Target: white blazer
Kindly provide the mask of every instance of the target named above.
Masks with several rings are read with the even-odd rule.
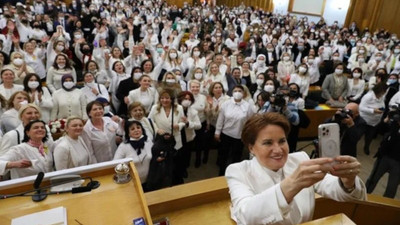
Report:
[[[288,159],[283,168],[275,172],[264,167],[259,163],[255,157],[251,160],[246,160],[239,163],[232,164],[227,168],[225,176],[226,176],[232,203],[231,214],[232,218],[240,225],[249,224],[298,224],[312,219],[315,205],[315,192],[321,195],[338,201],[357,200],[366,200],[366,189],[364,184],[357,176],[355,184],[356,188],[352,193],[347,193],[341,188],[337,177],[327,174],[324,179],[313,186],[304,189],[296,195],[291,203],[287,204],[280,187],[280,183],[285,177],[289,177],[297,168],[300,163],[309,159],[308,155],[304,152],[298,152],[289,155]]]

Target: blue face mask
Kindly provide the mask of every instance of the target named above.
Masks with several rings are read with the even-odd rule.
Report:
[[[387,85],[391,85],[396,83],[398,81],[395,79],[388,79],[387,81]]]
[[[163,52],[163,48],[158,48],[156,49],[158,54],[159,52],[160,54]]]

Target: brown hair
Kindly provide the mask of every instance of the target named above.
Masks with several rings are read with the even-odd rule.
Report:
[[[16,95],[21,94],[25,96],[26,97],[27,97],[28,104],[29,103],[31,103],[31,99],[28,93],[24,91],[19,91],[15,92],[14,94],[12,94],[7,103],[7,109],[9,109],[14,108],[14,104],[13,102],[16,96]]]
[[[286,118],[286,117],[279,113],[275,113],[271,112],[270,113],[258,114],[255,115],[250,118],[245,124],[242,133],[241,138],[245,146],[254,145],[258,135],[260,131],[269,125],[275,125],[281,127],[284,131],[286,136],[289,134],[290,130],[290,124]]]
[[[131,116],[131,112],[133,109],[137,107],[141,107],[144,113],[145,116],[146,112],[146,111],[144,107],[141,102],[136,101],[132,103],[128,106],[128,115],[126,115],[130,118],[132,118]]]

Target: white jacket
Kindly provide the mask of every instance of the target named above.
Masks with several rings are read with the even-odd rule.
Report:
[[[227,169],[225,174],[228,184],[232,203],[231,214],[232,218],[240,225],[245,224],[298,224],[312,219],[315,205],[315,192],[323,196],[339,201],[356,200],[366,200],[366,188],[362,181],[357,176],[355,184],[356,188],[352,193],[347,193],[341,188],[337,177],[327,174],[324,179],[313,186],[304,189],[296,195],[291,203],[287,204],[280,187],[280,183],[285,177],[289,177],[297,168],[302,161],[309,160],[308,155],[304,152],[290,154],[284,167],[276,172],[274,172],[262,166],[255,158],[230,165]]]

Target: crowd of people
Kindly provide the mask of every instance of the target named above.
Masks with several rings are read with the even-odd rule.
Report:
[[[195,168],[207,163],[209,149],[218,148],[219,175],[224,175],[228,165],[242,160],[244,146],[241,138],[243,125],[255,114],[279,113],[285,116],[294,132],[304,123],[304,109],[324,102],[332,107],[349,108],[352,114],[340,122],[349,129],[355,125],[354,119],[362,119],[364,128],[357,130],[357,141],[365,133],[364,153],[369,154],[370,143],[380,130],[390,130],[399,120],[393,121],[393,111],[390,106],[398,107],[399,99],[400,46],[397,35],[381,29],[373,32],[367,28],[360,30],[354,21],[348,28],[336,23],[326,24],[322,17],[316,24],[305,17],[276,14],[242,5],[235,7],[185,4],[182,8],[155,0],[74,0],[68,5],[62,1],[36,0],[17,4],[3,3],[0,13],[0,68],[1,72],[0,97],[0,124],[2,140],[0,146],[0,173],[5,180],[8,174],[12,179],[37,173],[69,168],[128,157],[133,158],[145,188],[149,173],[153,184],[157,181],[170,185],[183,183],[191,158],[191,152],[195,152]],[[297,133],[288,137],[290,152],[296,151]],[[51,134],[58,132],[57,125],[62,124],[65,135],[54,141]],[[322,94],[316,97],[309,86],[321,86]],[[385,150],[390,153],[395,162],[400,162],[400,154]],[[150,171],[161,166],[166,168],[162,175]],[[392,184],[398,184],[398,173],[389,177]],[[356,157],[356,152],[348,150],[341,153]],[[173,151],[156,149],[163,145],[171,147]],[[393,163],[393,167],[400,169],[399,163]]]

